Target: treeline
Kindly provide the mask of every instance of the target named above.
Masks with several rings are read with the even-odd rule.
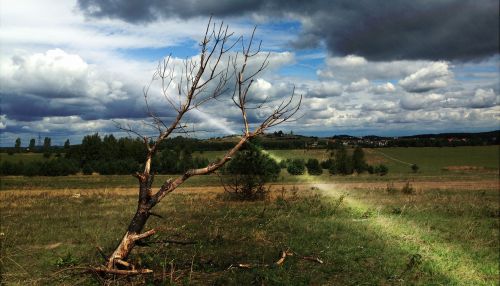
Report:
[[[365,172],[372,174],[377,174],[381,176],[386,175],[389,171],[388,167],[382,164],[376,165],[370,165],[366,162],[364,152],[362,148],[358,146],[354,149],[352,155],[349,155],[347,151],[343,146],[340,146],[330,152],[330,158],[321,162],[315,158],[311,158],[306,161],[302,159],[287,159],[280,162],[280,167],[286,169],[290,175],[303,175],[307,169],[308,175],[321,175],[324,169],[328,170],[329,173],[333,175],[347,175],[355,173],[361,174]]]
[[[34,161],[28,162],[18,161],[20,162],[3,161],[0,167],[0,175],[13,175],[36,176],[63,176],[75,174],[80,171],[78,164],[75,160],[68,159],[60,157],[61,158],[54,158],[49,160],[41,161]]]
[[[52,176],[61,176],[75,174],[79,172],[88,175],[95,173],[105,175],[132,174],[142,169],[146,153],[145,143],[140,139],[124,138],[117,139],[112,135],[107,135],[102,138],[98,133],[84,137],[81,144],[64,148],[64,157],[57,153],[54,158],[41,161],[13,162],[5,160],[0,164],[0,175]],[[196,157],[192,155],[192,146],[182,139],[175,138],[166,142],[170,144],[162,145],[158,155],[153,160],[153,171],[162,174],[172,174],[185,172],[189,169],[203,167],[209,163],[207,159],[202,157]]]
[[[498,138],[492,137],[471,137],[469,138],[403,138],[393,139],[387,142],[386,147],[448,147],[471,146],[497,145],[500,143]]]

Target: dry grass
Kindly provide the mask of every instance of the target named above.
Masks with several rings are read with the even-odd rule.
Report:
[[[155,269],[155,276],[139,278],[135,283],[217,285],[283,284],[290,285],[341,285],[378,284],[382,285],[419,284],[495,285],[498,277],[498,237],[499,197],[496,180],[479,181],[422,181],[410,182],[417,192],[409,196],[399,191],[393,194],[386,193],[387,182],[351,182],[323,184],[275,185],[268,200],[257,202],[242,202],[221,200],[222,187],[191,187],[181,188],[169,196],[155,210],[167,219],[152,218],[147,227],[156,227],[160,232],[153,240],[171,239],[183,241],[197,241],[192,246],[163,243],[135,250],[132,259],[136,264]],[[94,248],[99,244],[109,253],[123,232],[136,204],[136,188],[84,189],[64,190],[0,191],[2,262],[3,280],[7,284],[30,285],[72,285],[76,283],[95,284],[100,282],[87,275],[79,275],[74,266],[98,265],[101,261]],[[272,264],[279,256],[279,252],[288,248],[300,254],[320,257],[325,263],[319,264],[289,257],[281,268],[258,266],[250,270],[230,268],[231,263],[249,263],[256,265]],[[409,262],[419,256],[422,261],[408,269]],[[394,187],[400,191],[405,182],[394,182]]]

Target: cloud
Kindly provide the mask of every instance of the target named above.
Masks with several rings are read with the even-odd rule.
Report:
[[[498,54],[498,1],[494,0],[475,1],[471,0],[411,1],[382,2],[365,0],[361,1],[342,0],[338,1],[292,1],[277,0],[235,1],[204,0],[182,1],[126,1],[106,0],[102,1],[92,0],[78,0],[78,7],[87,17],[102,18],[117,18],[130,23],[150,23],[163,19],[176,18],[188,19],[213,15],[217,17],[234,17],[244,15],[257,15],[260,20],[292,19],[302,22],[302,32],[293,42],[297,48],[316,47],[324,43],[331,53],[337,55],[357,54],[371,60],[428,59],[433,60],[466,60]]]
[[[498,97],[493,90],[494,89],[489,89],[485,90],[480,88],[476,90],[473,96],[468,102],[468,106],[474,108],[481,108],[492,107],[496,106],[496,105],[498,101]]]
[[[417,110],[429,107],[429,105],[433,104],[437,102],[443,101],[445,98],[443,95],[439,94],[432,93],[430,94],[408,94],[403,97],[400,101],[400,103],[401,107],[407,110]]]
[[[122,89],[124,84],[116,80],[108,82],[101,79],[97,71],[83,60],[80,56],[73,54],[69,54],[62,50],[58,49],[49,50],[45,53],[37,53],[29,55],[17,55],[2,62],[2,73],[1,78],[3,83],[2,90],[4,92],[9,91],[10,93],[23,94],[27,93],[39,95],[45,98],[74,98],[87,97],[96,98],[103,102],[114,100],[127,99],[127,94]]]
[[[333,81],[322,81],[310,87],[307,96],[312,97],[322,98],[331,97],[335,97],[339,96],[343,93],[343,89],[342,85],[337,82]]]
[[[370,86],[370,82],[367,79],[363,78],[361,80],[353,82],[348,86],[347,90],[353,92],[361,91],[369,87]]]
[[[325,61],[326,65],[317,71],[317,76],[321,79],[325,80],[330,79],[334,79],[342,81],[356,81],[364,78],[368,80],[383,80],[400,79],[418,71],[424,68],[427,68],[439,62],[424,60],[402,60],[380,61],[370,61],[360,56],[352,55],[348,55],[344,57],[327,57]]]
[[[65,116],[78,115],[88,119],[101,118],[107,118],[109,113],[108,109],[112,109],[114,104],[126,103],[132,107],[136,106],[136,98],[130,98],[130,88],[119,80],[109,78],[94,66],[89,64],[78,55],[67,53],[59,48],[41,53],[28,54],[20,53],[8,58],[0,57],[0,66],[2,70],[0,77],[1,82],[0,93],[3,99],[0,105],[3,111],[9,118],[24,120],[36,120],[48,116]],[[138,110],[131,111],[131,107],[121,110],[123,116],[135,117]]]
[[[451,79],[452,77],[452,72],[448,68],[448,64],[445,62],[435,62],[430,65],[420,69],[414,73],[410,75],[399,81],[399,83],[406,91],[411,92],[426,92],[434,89],[446,87]]]
[[[381,94],[394,92],[396,89],[394,85],[392,83],[388,82],[387,83],[379,85],[372,87],[371,91],[375,93],[376,94]]]

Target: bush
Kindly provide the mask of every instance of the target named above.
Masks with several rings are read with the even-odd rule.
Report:
[[[374,174],[374,167],[371,165],[367,165],[366,170],[369,174]]]
[[[415,164],[413,164],[412,163],[411,168],[413,172],[413,173],[417,173],[419,169],[419,166]]]
[[[23,175],[33,177],[31,176],[35,176],[40,175],[42,167],[40,163],[41,162],[29,162],[24,166]]]
[[[75,174],[79,171],[78,164],[74,161],[69,159],[61,158],[53,159],[42,163],[41,169],[40,171],[40,175],[49,176],[65,176]]]
[[[300,175],[304,174],[305,170],[305,164],[304,160],[300,159],[295,159],[291,161],[291,163],[287,166],[287,170],[289,174],[294,175]]]
[[[379,165],[374,168],[374,173],[379,174],[381,176],[383,176],[387,174],[388,172],[388,167],[382,164]]]
[[[14,163],[9,161],[3,161],[0,167],[0,175],[22,175],[23,169],[23,167],[22,162],[18,163]]]
[[[352,158],[347,155],[347,153],[346,149],[342,146],[335,152],[335,157],[334,164],[330,167],[329,172],[332,174],[340,174],[345,175],[354,173],[353,172],[353,163]]]
[[[230,194],[232,198],[243,200],[250,200],[265,199],[268,190],[265,188],[265,184],[270,181],[275,181],[278,177],[281,169],[277,162],[261,151],[255,144],[247,143],[229,162],[224,170],[226,176],[224,189]]]
[[[331,169],[334,164],[334,160],[331,158],[321,162],[320,164],[323,169],[329,169],[327,170]]]
[[[360,174],[364,172],[367,168],[367,164],[365,160],[364,153],[363,149],[359,146],[355,148],[355,149],[352,156],[352,166],[355,171]]]
[[[307,170],[310,175],[321,175],[323,172],[323,170],[319,163],[320,162],[316,159],[312,158],[310,160],[309,158],[306,164]]]
[[[84,175],[92,175],[93,171],[94,171],[90,164],[86,164],[82,167],[82,171]]]

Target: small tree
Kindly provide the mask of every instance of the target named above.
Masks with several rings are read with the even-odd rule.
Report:
[[[381,176],[383,176],[387,174],[388,172],[388,167],[385,165],[381,164],[377,166],[374,169],[374,173],[376,173],[380,175]]]
[[[51,152],[50,147],[51,149],[51,138],[49,137],[45,137],[44,140],[43,148],[44,156],[45,158],[49,158],[51,156]]]
[[[306,164],[306,165],[308,172],[311,175],[321,175],[323,172],[323,170],[318,160],[313,158],[309,158]]]
[[[268,191],[265,187],[266,182],[275,181],[278,177],[281,169],[276,161],[271,158],[268,154],[263,153],[261,149],[250,142],[245,144],[232,160],[228,163],[224,171],[224,173],[228,175],[226,179],[224,179],[224,187],[227,192],[233,195],[237,199],[247,200],[264,199]]]
[[[354,170],[358,173],[363,173],[365,170],[366,172],[367,164],[365,160],[365,157],[363,149],[361,147],[357,146],[354,151],[352,157],[352,165]]]
[[[332,158],[328,158],[330,159],[325,160],[320,163],[322,168],[327,170],[331,169],[334,164],[334,160]]]
[[[300,159],[294,159],[288,164],[287,169],[288,173],[292,175],[303,175],[305,172],[305,164],[304,160]]]
[[[30,139],[29,148],[32,153],[35,149],[36,147],[36,142],[35,138],[32,138]]]
[[[351,157],[348,156],[347,151],[343,145],[341,145],[337,151],[336,149],[334,163],[330,169],[330,173],[335,174],[341,174],[345,175],[348,174],[352,174],[353,170],[353,166]]]
[[[412,163],[411,168],[413,172],[413,173],[417,173],[419,169],[419,166],[417,164],[413,164]]]
[[[15,151],[16,153],[20,153],[21,149],[21,139],[19,138],[18,137],[15,141],[15,147],[14,145]]]
[[[64,150],[69,150],[70,146],[70,142],[69,139],[67,139],[64,144]]]

